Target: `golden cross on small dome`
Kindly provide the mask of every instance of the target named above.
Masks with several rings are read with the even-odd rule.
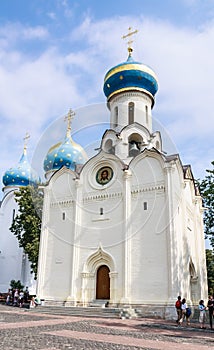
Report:
[[[27,145],[28,141],[30,137],[30,135],[27,131],[24,138],[23,137],[24,143],[24,152],[26,155]]]
[[[129,27],[128,30],[129,31],[128,34],[122,36],[122,39],[126,39],[127,37],[129,40],[128,40],[127,45],[128,43],[128,51],[130,56],[133,50],[133,47],[132,49],[131,45],[133,42],[133,40],[131,40],[129,38],[133,35],[137,33],[139,31],[137,30],[132,31],[132,27]]]
[[[69,109],[69,111],[67,115],[65,116],[64,121],[67,121],[67,129],[66,136],[68,137],[70,136],[71,128],[71,124],[73,117],[74,119],[75,113],[72,109]]]

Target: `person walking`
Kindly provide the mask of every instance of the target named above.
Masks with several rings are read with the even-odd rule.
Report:
[[[179,296],[178,295],[177,300],[175,304],[176,311],[177,313],[177,318],[176,322],[178,323],[182,316],[181,305],[181,296]]]
[[[29,293],[28,286],[26,286],[26,288],[24,292],[24,303],[28,303],[29,301]]]
[[[200,300],[199,303],[198,310],[199,308],[199,319],[200,327],[201,329],[205,329],[206,328],[205,326],[206,312],[206,308],[204,304],[204,300]]]
[[[19,291],[18,289],[15,289],[14,295],[13,306],[18,306]]]
[[[213,325],[214,309],[214,300],[212,295],[210,295],[208,301],[207,305],[209,313],[209,318],[210,328],[213,329]]]
[[[19,307],[23,307],[24,299],[24,293],[22,289],[19,294]]]
[[[189,325],[190,325],[190,315],[185,314],[187,313],[187,309],[188,307],[186,301],[186,300],[184,297],[181,302],[181,318],[178,323],[180,325],[182,324],[185,318],[186,318],[186,324]]]

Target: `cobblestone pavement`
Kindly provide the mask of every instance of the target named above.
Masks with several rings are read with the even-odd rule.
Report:
[[[189,350],[201,350],[214,349],[214,332],[208,328],[204,330],[199,329],[198,323],[193,323],[189,326],[178,327],[174,321],[168,321],[164,320],[143,318],[139,319],[128,319],[124,320],[118,319],[94,318],[51,315],[39,313],[39,309],[36,313],[31,310],[21,309],[0,305],[0,350],[19,350],[23,349],[28,350],[64,350],[73,349],[84,350],[88,349],[105,350],[137,350],[141,349],[146,350],[171,350],[179,349],[182,345]]]

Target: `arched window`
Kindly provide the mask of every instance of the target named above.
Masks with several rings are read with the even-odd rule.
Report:
[[[189,270],[190,276],[192,280],[197,279],[197,276],[194,264],[192,261],[191,257],[190,259],[189,266]]]
[[[108,139],[105,143],[104,147],[104,151],[108,153],[115,154],[115,146],[114,148],[113,143],[111,139]]]
[[[156,149],[159,150],[160,150],[160,145],[159,141],[156,141]]]
[[[15,209],[13,209],[12,216],[12,223],[15,219],[15,215],[16,215]]]
[[[146,118],[146,122],[148,125],[148,106],[146,104],[145,108]]]
[[[114,109],[114,122],[113,126],[114,128],[118,126],[118,107],[117,105]]]
[[[134,122],[134,103],[132,102],[131,101],[128,105],[128,116],[129,124],[135,123]]]

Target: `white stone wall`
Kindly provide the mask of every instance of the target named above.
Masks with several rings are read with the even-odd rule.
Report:
[[[107,265],[110,270],[111,286],[110,303],[115,304],[152,305],[160,306],[164,309],[168,305],[168,314],[172,316],[175,299],[179,293],[191,303],[202,294],[205,300],[207,291],[206,286],[204,245],[200,198],[195,197],[192,179],[184,181],[182,167],[178,158],[168,161],[159,153],[152,151],[144,151],[130,162],[129,169],[124,171],[124,166],[116,156],[102,152],[88,162],[83,168],[79,178],[71,171],[64,168],[53,175],[45,191],[43,227],[40,250],[40,256],[38,290],[40,297],[50,301],[70,302],[74,305],[78,304],[87,305],[96,298],[96,277],[97,269],[102,265]],[[96,172],[104,165],[111,166],[114,172],[114,178],[105,186],[99,185],[96,181]],[[191,277],[190,269],[192,263],[195,269],[194,281]],[[103,211],[102,216],[100,212],[101,207]]]
[[[115,111],[115,107],[118,107],[118,126],[115,130],[120,130],[129,124],[128,119],[128,106],[129,102],[133,102],[135,105],[135,122],[145,126],[152,133],[152,116],[151,112],[152,106],[152,99],[148,95],[141,92],[125,92],[127,93],[120,94],[112,98],[109,104],[110,109],[111,113],[111,128],[115,129],[114,128],[114,123],[115,119],[114,115]],[[148,113],[146,117],[146,105]]]

